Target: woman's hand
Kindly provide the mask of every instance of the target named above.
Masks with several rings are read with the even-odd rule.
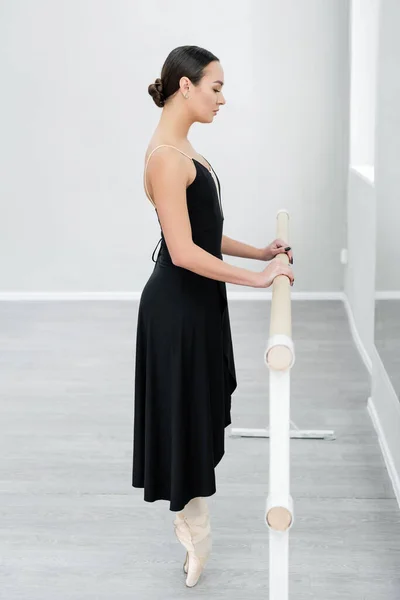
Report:
[[[290,246],[283,240],[278,238],[265,247],[260,250],[260,260],[268,261],[273,259],[277,254],[282,253],[286,253],[288,256],[290,264],[293,264],[293,253]]]
[[[292,286],[294,282],[294,277],[292,267],[283,263],[279,258],[274,258],[266,268],[261,272],[256,274],[256,282],[254,287],[262,288],[266,288],[270,286],[278,275],[284,275],[288,277],[290,281],[290,285]]]

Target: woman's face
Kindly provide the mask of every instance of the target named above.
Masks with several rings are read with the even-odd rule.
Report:
[[[213,61],[205,68],[203,77],[196,87],[190,83],[188,92],[189,98],[186,102],[188,102],[188,107],[194,120],[203,123],[209,123],[213,121],[216,116],[219,109],[226,102],[222,91],[224,80],[224,73],[219,61]]]

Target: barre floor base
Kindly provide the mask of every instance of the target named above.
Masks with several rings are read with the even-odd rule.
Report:
[[[332,440],[337,439],[333,430],[306,430],[294,429],[289,431],[290,438],[305,439],[327,439]],[[232,428],[228,435],[231,437],[247,437],[270,438],[270,430],[267,428],[262,429],[242,428]]]

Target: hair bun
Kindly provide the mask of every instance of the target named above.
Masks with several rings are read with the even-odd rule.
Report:
[[[165,102],[165,98],[163,92],[163,86],[162,81],[160,78],[156,78],[155,82],[154,83],[149,85],[148,90],[148,92],[152,97],[155,103],[158,107],[163,107]]]

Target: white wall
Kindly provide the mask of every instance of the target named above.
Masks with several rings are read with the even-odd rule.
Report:
[[[368,358],[369,369],[372,359],[372,353],[374,345],[374,314],[375,292],[375,256],[376,252],[375,235],[376,222],[375,217],[375,188],[373,182],[366,179],[353,169],[349,169],[348,188],[347,220],[348,238],[347,242],[348,256],[348,263],[345,270],[345,292],[352,314],[357,332]]]
[[[347,237],[348,263],[345,270],[345,292],[350,312],[369,369],[371,370],[374,344],[375,263],[376,259],[376,193],[374,179],[375,155],[376,99],[379,36],[380,0],[352,0],[349,33],[351,43],[350,126],[350,160],[348,178],[347,220]]]
[[[142,184],[144,151],[161,114],[147,93],[147,87],[160,73],[162,62],[172,48],[186,43],[207,47],[219,57],[225,72],[227,104],[210,127],[194,126],[191,141],[216,169],[222,182],[226,235],[257,245],[265,245],[275,237],[275,215],[278,208],[287,207],[292,215],[291,242],[295,249],[296,291],[334,291],[342,289],[342,270],[338,254],[345,241],[345,196],[348,156],[348,1],[288,0],[219,3],[203,0],[200,11],[184,0],[143,2],[94,0],[45,1],[13,0],[3,4],[0,23],[2,92],[0,159],[5,168],[0,181],[0,247],[1,291],[29,292],[140,291],[152,270],[151,253],[159,238],[159,227],[153,207],[145,197]],[[262,263],[226,257],[230,262],[255,269],[264,268]],[[228,285],[233,290],[249,290]]]
[[[351,310],[358,338],[371,363],[371,397],[368,403],[368,408],[375,427],[391,480],[400,505],[400,404],[374,343],[374,301],[375,291],[399,290],[399,272],[400,246],[398,242],[398,228],[400,221],[398,194],[400,180],[398,164],[400,153],[400,81],[399,70],[400,42],[398,33],[400,25],[400,5],[397,0],[382,0],[374,22],[378,32],[376,75],[373,71],[374,60],[371,61],[370,75],[375,87],[370,92],[377,102],[373,120],[375,124],[372,155],[375,159],[375,181],[363,176],[354,168],[349,169],[348,210],[348,251],[349,259],[345,279],[345,291]],[[358,129],[351,128],[353,133]]]
[[[294,291],[335,291],[343,289],[343,267],[340,262],[340,250],[346,244],[346,197],[349,133],[349,42],[348,35],[349,7],[348,2],[309,0],[258,0],[254,5],[254,34],[255,44],[254,67],[256,75],[258,130],[255,134],[259,150],[255,159],[258,175],[258,198],[248,217],[235,223],[235,234],[245,231],[246,238],[262,242],[264,228],[267,232],[267,239],[275,236],[275,212],[285,206],[291,213],[290,233],[295,252],[294,266],[296,277]],[[260,225],[256,231],[254,215]]]
[[[398,0],[383,0],[381,5],[378,64],[376,152],[376,286],[377,292],[400,291],[400,252],[399,235],[400,215],[399,200],[400,178],[399,164],[400,150],[400,77],[399,65],[400,49],[400,5]],[[384,441],[383,450],[400,506],[400,402],[378,353],[374,351],[372,369],[372,391],[371,410]]]
[[[380,0],[351,0],[351,21],[352,25],[351,48],[351,156],[351,165],[374,165],[374,157],[375,143],[374,139],[375,129],[376,85],[376,63],[378,39],[378,29],[377,25],[379,16]]]

